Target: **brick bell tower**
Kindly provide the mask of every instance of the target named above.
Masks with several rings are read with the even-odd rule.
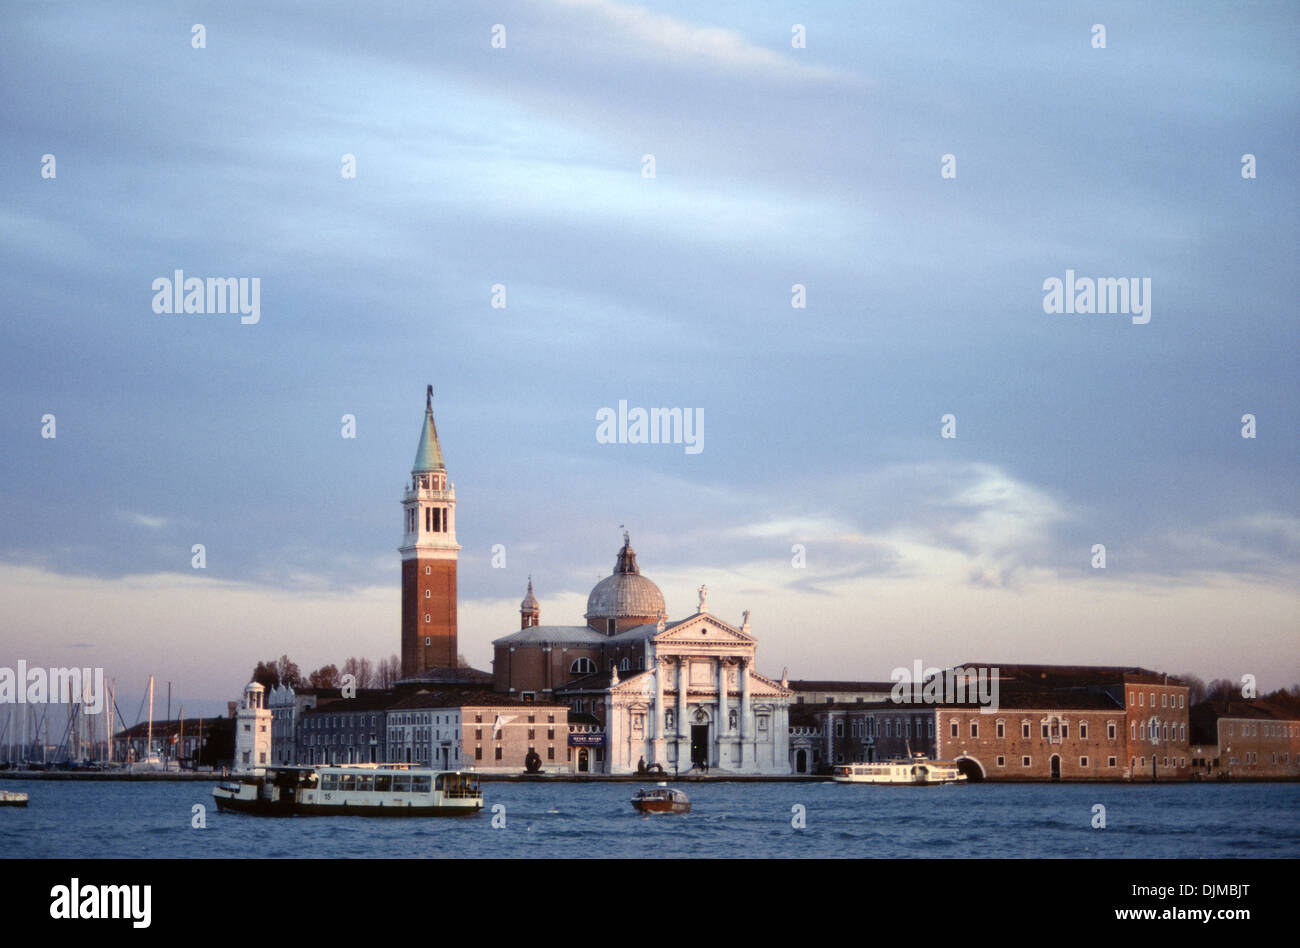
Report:
[[[456,542],[454,485],[449,484],[432,413],[432,386],[426,388],[426,411],[410,483],[403,493],[404,535],[400,551],[402,562],[402,676],[411,679],[432,668],[454,668],[457,664],[457,560],[460,547]]]

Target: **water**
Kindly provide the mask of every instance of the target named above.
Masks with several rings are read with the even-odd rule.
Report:
[[[485,783],[485,811],[473,817],[420,819],[332,818],[262,818],[216,812],[208,783],[153,782],[144,783],[4,781],[0,788],[28,792],[32,801],[27,809],[0,808],[0,856],[9,858],[214,857],[781,857],[1148,857],[1300,857],[1300,784],[1062,785],[978,785],[920,788],[845,786],[832,783],[680,783],[693,800],[691,814],[643,816],[633,812],[629,802],[638,785],[593,783],[535,784]],[[206,830],[190,827],[192,805],[206,805]],[[1092,829],[1093,805],[1106,806],[1106,829]],[[792,828],[792,806],[806,807],[806,829]],[[491,809],[503,803],[507,827],[493,830]]]

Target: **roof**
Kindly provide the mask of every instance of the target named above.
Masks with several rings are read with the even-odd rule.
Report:
[[[1185,684],[1182,680],[1174,676],[1136,666],[1103,666],[976,662],[950,666],[954,668],[998,669],[1000,681],[1005,683],[1011,681],[1025,684],[1032,682],[1055,687],[1066,685],[1113,685],[1123,683],[1166,684],[1177,686]]]
[[[551,644],[582,645],[597,645],[609,641],[609,637],[586,626],[557,626],[535,625],[494,640],[492,645]]]
[[[1278,695],[1267,698],[1248,699],[1232,698],[1211,698],[1198,703],[1189,710],[1189,717],[1194,717],[1198,720],[1228,718],[1244,718],[1264,720],[1291,721],[1300,720],[1300,701],[1288,700]]]
[[[365,712],[385,710],[397,699],[394,693],[389,691],[358,691],[355,696],[325,703],[304,710],[303,715],[342,714],[356,712]]]
[[[799,692],[803,691],[854,692],[868,691],[873,692],[883,691],[887,693],[894,687],[895,682],[853,681],[790,680],[787,685],[792,691]]]
[[[467,686],[472,687],[491,683],[495,680],[492,673],[466,666],[438,667],[424,669],[416,675],[401,679],[393,684],[395,688],[402,688],[416,685]]]
[[[628,534],[624,532],[624,546],[620,549],[613,573],[598,583],[592,590],[589,596],[585,618],[640,618],[655,619],[666,614],[665,600],[657,585],[640,574]]]
[[[423,472],[446,471],[437,434],[431,406],[432,394],[432,385],[427,388],[426,411],[419,444],[412,470],[413,474]]]
[[[199,732],[200,722],[204,733],[231,724],[231,719],[221,716],[216,715],[209,717],[184,719],[154,720],[151,725],[154,738],[165,737],[182,732],[191,736]],[[148,735],[150,727],[149,721],[145,721],[114,733],[114,740],[126,739],[143,738]]]
[[[1001,710],[1104,710],[1123,711],[1122,704],[1104,691],[1065,690],[1060,691],[1022,688],[999,688],[997,708]],[[967,702],[944,701],[904,703],[887,700],[860,703],[828,702],[793,704],[791,710],[798,708],[807,713],[847,711],[851,713],[886,710],[902,713],[939,709],[950,710],[957,709],[982,710],[981,706],[973,694]]]
[[[420,691],[395,702],[388,707],[390,711],[425,708],[496,707],[507,707],[514,709],[537,707],[546,708],[567,708],[567,705],[551,701],[537,701],[525,702],[502,693],[480,690],[441,692]]]

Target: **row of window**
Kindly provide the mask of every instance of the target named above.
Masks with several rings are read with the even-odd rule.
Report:
[[[1177,698],[1177,708],[1185,707],[1186,694],[1171,695],[1167,693],[1160,693],[1160,707],[1165,708],[1175,707],[1172,698]],[[1145,707],[1147,694],[1139,691],[1129,691],[1129,706]],[[1150,708],[1156,708],[1156,692],[1150,692]]]
[[[302,727],[309,730],[318,729],[339,729],[355,727],[378,726],[378,714],[369,715],[321,715],[305,716]],[[367,725],[367,716],[369,720]]]
[[[570,674],[577,675],[595,674],[599,668],[591,658],[581,657],[572,662],[570,668]],[[623,657],[618,663],[618,670],[624,672],[633,670],[631,658]],[[636,659],[636,670],[643,670],[644,664],[644,657],[640,655]]]
[[[406,774],[378,775],[326,774],[321,777],[321,789],[326,792],[339,791],[364,791],[406,793],[428,793],[432,786],[432,777]]]
[[[1157,727],[1151,727],[1149,735],[1153,739],[1186,741],[1186,724],[1175,725],[1164,724]],[[1148,724],[1143,722],[1138,724],[1130,723],[1130,740],[1145,740],[1148,736]]]
[[[1300,725],[1290,724],[1267,724],[1263,725],[1263,736],[1276,737],[1294,737],[1300,735]],[[1240,736],[1260,736],[1261,725],[1257,723],[1241,724]],[[1230,721],[1227,728],[1228,736],[1234,736],[1234,724]]]
[[[449,516],[446,510],[440,507],[424,507],[424,532],[446,533],[449,529]],[[406,531],[408,534],[415,533],[417,524],[417,509],[408,507]]]

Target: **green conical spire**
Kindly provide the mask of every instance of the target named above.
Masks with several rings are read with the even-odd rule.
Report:
[[[428,385],[426,395],[426,413],[412,473],[422,473],[446,470],[440,447],[432,410],[432,386]]]

